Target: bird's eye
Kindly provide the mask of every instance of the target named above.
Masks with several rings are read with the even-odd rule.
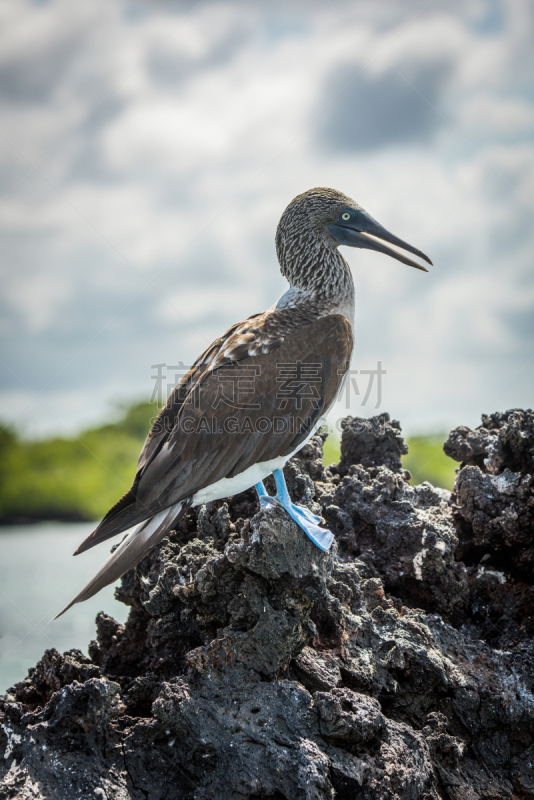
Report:
[[[341,216],[342,220],[347,221],[350,219],[350,213],[346,212],[344,212]]]

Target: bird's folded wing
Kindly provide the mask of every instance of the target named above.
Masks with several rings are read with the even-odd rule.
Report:
[[[305,319],[284,321],[269,319],[267,312],[231,329],[202,355],[172,394],[149,433],[139,461],[138,470],[131,490],[105,517],[101,524],[81,546],[78,553],[129,527],[128,521],[135,517],[134,524],[184,499],[193,497],[196,492],[224,478],[231,478],[255,464],[291,454],[305,441],[311,429],[333,403],[349,364],[352,350],[351,326],[343,315],[331,315],[310,321]]]
[[[342,316],[330,316],[292,331],[274,351],[246,357],[211,371],[190,393],[181,408],[172,431],[154,459],[145,466],[137,488],[138,502],[149,505],[159,502],[166,506],[178,501],[223,478],[231,478],[254,464],[290,454],[307,438],[311,429],[333,402],[348,365],[352,343],[346,335],[349,325]]]

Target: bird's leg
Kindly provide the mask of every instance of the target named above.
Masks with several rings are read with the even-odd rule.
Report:
[[[292,502],[287,489],[282,469],[278,469],[273,471],[277,492],[275,498],[269,498],[283,507],[295,522],[300,526],[315,545],[325,552],[329,550],[334,538],[333,534],[326,529],[320,527],[317,523],[322,519],[314,514],[308,509],[297,505]]]
[[[276,499],[267,494],[266,490],[262,481],[260,481],[254,485],[257,492],[261,508],[271,507],[276,504]]]
[[[276,498],[283,507],[292,506],[297,509],[301,515],[311,522],[316,523],[321,522],[321,517],[314,514],[308,509],[302,506],[298,506],[292,503],[285,481],[285,479],[282,468],[273,472],[277,491]]]
[[[262,481],[258,482],[255,486],[261,507],[265,508],[277,505],[285,509],[291,517],[305,532],[315,545],[325,552],[329,550],[334,538],[331,532],[321,527],[317,524],[321,519],[306,508],[293,503],[289,495],[282,470],[273,471],[277,492],[275,497],[268,495]]]
[[[284,480],[281,469],[282,478],[275,475],[275,480],[277,488],[277,494],[273,497],[268,494],[262,481],[259,481],[255,486],[260,504],[260,507],[264,508],[276,506],[287,507],[285,506],[293,505],[291,500]],[[321,518],[313,514],[307,509],[303,507],[295,506],[298,511],[303,513],[309,521],[315,523],[319,522]]]

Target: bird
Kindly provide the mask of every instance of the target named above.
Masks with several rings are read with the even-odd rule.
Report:
[[[115,581],[141,561],[173,528],[190,507],[222,499],[255,487],[262,508],[281,506],[320,550],[328,551],[335,537],[310,510],[291,502],[282,469],[318,429],[341,390],[349,368],[353,347],[355,292],[351,269],[337,248],[344,246],[377,251],[427,273],[428,269],[394,248],[401,249],[432,265],[427,255],[389,232],[349,196],[333,189],[318,187],[294,197],[282,214],[276,231],[276,253],[282,274],[290,286],[274,305],[233,325],[203,352],[175,388],[151,428],[140,455],[133,484],[76,551],[75,556],[121,533],[129,532],[90,581],[54,619]],[[268,495],[263,480],[273,474],[277,495]]]

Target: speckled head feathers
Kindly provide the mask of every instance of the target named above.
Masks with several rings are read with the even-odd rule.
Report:
[[[398,250],[404,250],[433,265],[427,255],[390,232],[350,198],[342,193],[328,188],[314,188],[296,197],[284,211],[277,229],[276,244],[281,270],[292,286],[302,290],[318,292],[326,296],[340,300],[354,289],[348,265],[337,250],[338,245],[378,251],[414,268],[427,272],[427,268]]]
[[[327,224],[335,221],[343,208],[361,208],[358,204],[351,198],[339,191],[324,187],[317,187],[300,194],[291,201],[283,213],[277,230],[282,235],[296,223],[309,229],[316,227],[325,229]]]
[[[338,219],[341,210],[345,208],[361,208],[352,199],[341,192],[326,187],[318,187],[304,192],[293,199],[282,214],[276,233],[276,248],[281,270],[292,286],[313,291],[320,290],[329,295],[352,290],[352,278],[347,264],[337,249],[338,244],[330,234],[327,226]]]

